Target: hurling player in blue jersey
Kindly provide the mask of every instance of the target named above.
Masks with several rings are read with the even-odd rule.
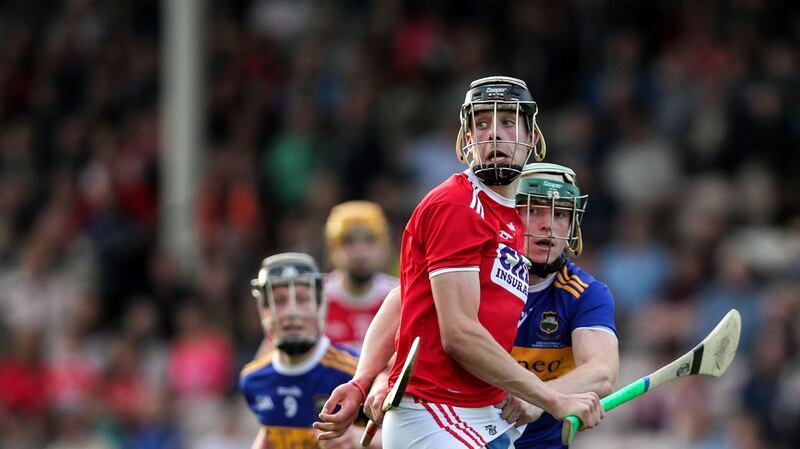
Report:
[[[261,427],[252,446],[253,449],[286,449],[323,447],[316,439],[312,424],[335,386],[350,381],[357,365],[357,357],[347,349],[332,344],[323,332],[326,312],[326,302],[321,275],[313,258],[303,253],[283,253],[264,258],[257,278],[252,281],[253,294],[258,301],[263,326],[272,348],[244,367],[240,376],[240,388],[249,406],[261,423]],[[356,447],[360,435],[354,428],[340,438],[322,443],[325,448],[351,449]]]
[[[532,163],[524,167],[516,199],[518,209],[526,225],[525,249],[531,262],[528,299],[518,324],[518,330],[512,353],[517,362],[561,393],[594,392],[602,397],[610,393],[617,376],[619,362],[613,299],[608,287],[571,261],[570,256],[577,257],[582,251],[580,223],[586,208],[587,195],[582,195],[577,185],[574,171],[564,166],[546,163]],[[544,412],[540,418],[528,424],[524,434],[514,443],[517,449],[553,449],[566,447],[561,443],[561,422]],[[502,412],[508,416],[514,412],[510,409]]]

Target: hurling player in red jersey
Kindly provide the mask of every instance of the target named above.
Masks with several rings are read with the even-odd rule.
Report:
[[[365,334],[370,323],[388,292],[399,284],[399,279],[379,271],[384,267],[389,251],[389,229],[384,213],[379,205],[368,201],[349,201],[337,205],[332,209],[326,224],[325,234],[329,258],[334,269],[326,277],[325,286],[328,302],[326,333],[333,343],[342,344],[359,352]]]
[[[397,354],[388,383],[395,382],[414,337],[422,337],[415,369],[400,406],[387,412],[383,420],[383,443],[385,448],[511,448],[514,426],[501,419],[499,410],[493,407],[509,394],[540,407],[559,419],[574,413],[590,428],[604,417],[596,393],[565,395],[550,388],[510,357],[518,321],[528,294],[528,260],[523,254],[524,226],[514,202],[518,176],[532,152],[537,160],[544,158],[545,146],[536,122],[537,107],[523,81],[513,78],[495,76],[472,81],[461,109],[461,127],[456,142],[458,158],[470,166],[464,172],[456,174],[431,191],[416,208],[404,231],[401,250],[401,316],[395,343]],[[372,352],[366,347],[354,380],[336,389],[320,414],[323,423],[315,423],[320,439],[334,438],[351,419],[387,357]],[[332,413],[337,404],[342,406],[338,413]]]

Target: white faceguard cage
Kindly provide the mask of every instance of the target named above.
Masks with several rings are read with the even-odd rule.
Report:
[[[476,175],[489,185],[507,185],[519,176],[523,166],[509,163],[498,163],[492,160],[483,160],[483,153],[487,147],[492,148],[490,158],[506,156],[513,162],[519,150],[525,152],[525,162],[533,154],[536,161],[542,160],[546,153],[546,144],[536,122],[539,107],[533,100],[525,82],[516,78],[501,76],[492,76],[473,81],[470,85],[460,112],[461,127],[457,138],[456,149],[459,160],[469,165]],[[513,138],[498,139],[499,111],[513,112],[515,126]],[[491,138],[487,140],[476,140],[478,135],[478,125],[475,114],[485,111],[491,112]],[[467,133],[474,138],[470,142],[466,140]],[[524,140],[522,136],[526,131],[528,135]],[[540,143],[537,148],[537,135]]]
[[[579,256],[583,248],[580,226],[588,200],[588,195],[582,195],[577,185],[575,172],[570,168],[555,164],[543,163],[531,163],[524,167],[517,193],[516,201],[518,209],[523,209],[522,213],[525,218],[525,222],[529,223],[530,214],[537,209],[548,209],[550,216],[549,234],[539,233],[535,230],[526,229],[525,249],[527,254],[530,245],[533,240],[544,239],[566,240],[571,254],[575,256]],[[553,231],[557,213],[568,213],[572,219],[567,235],[555,235]]]
[[[323,279],[315,261],[311,256],[301,253],[282,253],[265,258],[258,273],[258,278],[251,280],[252,294],[259,302],[259,312],[266,327],[272,331],[278,347],[287,338],[282,334],[277,322],[284,317],[291,315],[302,318],[311,318],[317,321],[317,334],[309,343],[315,343],[323,336],[327,311],[327,303],[323,289]],[[308,286],[311,296],[311,304],[307,307],[299,308],[296,289],[298,285]],[[288,287],[288,306],[280,308],[280,314],[274,295],[274,288],[284,286]],[[264,314],[263,308],[266,304],[272,312],[268,319]]]

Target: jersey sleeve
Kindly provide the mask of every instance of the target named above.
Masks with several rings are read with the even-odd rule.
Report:
[[[448,268],[466,268],[479,271],[482,251],[487,245],[491,245],[496,239],[496,234],[490,225],[473,209],[466,205],[451,203],[442,203],[429,206],[421,221],[422,241],[426,255],[428,274]]]
[[[612,295],[608,287],[601,282],[595,281],[574,304],[577,309],[572,324],[572,331],[578,328],[595,327],[605,327],[617,334],[614,317],[614,303]]]
[[[242,375],[239,380],[240,391],[245,400],[248,407],[258,418],[261,423],[261,416],[255,406],[255,398],[247,376],[246,375]]]

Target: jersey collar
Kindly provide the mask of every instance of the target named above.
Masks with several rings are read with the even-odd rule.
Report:
[[[278,350],[273,351],[272,364],[276,372],[283,375],[292,376],[297,376],[307,373],[317,365],[325,354],[331,343],[328,337],[323,336],[320,340],[310,357],[301,363],[296,365],[290,365],[281,362]]]
[[[534,285],[530,285],[528,291],[530,293],[543,291],[553,283],[556,273],[552,273],[546,277],[543,281],[539,283]]]
[[[379,293],[378,277],[379,277],[378,271],[373,275],[369,289],[363,295],[354,295],[347,291],[344,285],[346,273],[342,270],[337,269],[331,272],[326,279],[325,289],[329,298],[332,296],[344,299],[348,305],[358,308],[368,309],[376,304],[369,300],[375,298]]]
[[[464,172],[467,176],[471,184],[483,192],[490,198],[496,202],[504,206],[514,208],[516,207],[515,199],[506,198],[502,196],[494,191],[490,189],[481,181],[475,175],[469,167]]]

